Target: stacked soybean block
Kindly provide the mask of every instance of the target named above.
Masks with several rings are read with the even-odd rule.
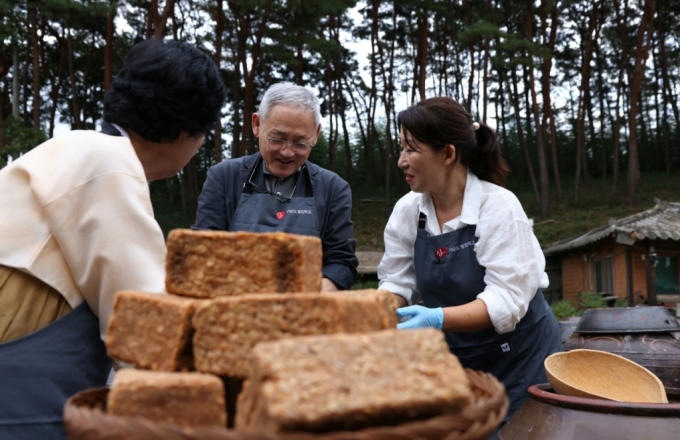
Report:
[[[196,369],[203,372],[238,378],[247,378],[251,372],[251,351],[256,344],[304,335],[367,332],[395,328],[397,323],[394,307],[390,306],[390,293],[385,291],[364,291],[357,293],[327,293],[259,294],[217,299],[197,307],[192,322],[195,329],[193,344]]]
[[[394,294],[385,290],[366,289],[362,290],[338,291],[333,293],[345,296],[352,295],[363,297],[376,302],[381,312],[380,316],[383,320],[383,329],[387,329],[394,328],[398,321],[396,317],[396,311],[399,306]]]
[[[236,416],[236,429],[273,433],[296,431],[323,432],[358,429],[370,426],[392,425],[411,420],[424,419],[447,412],[459,410],[472,403],[472,395],[466,375],[457,358],[450,353],[442,332],[432,329],[406,331],[387,330],[380,332],[303,337],[259,344],[252,352],[255,369],[239,398],[239,410]]]
[[[135,367],[159,371],[193,370],[193,356],[191,344],[192,329],[191,319],[197,304],[202,301],[163,294],[154,294],[132,291],[120,291],[115,297],[112,316],[107,327],[106,345],[109,356],[113,359],[125,362]]]
[[[107,398],[107,410],[109,414],[126,417],[139,416],[155,422],[165,422],[188,427],[205,426],[226,427],[226,415],[223,382],[215,376],[197,373],[183,373],[153,372],[137,370],[120,370],[116,374],[110,391]]]
[[[321,291],[322,269],[322,246],[319,238],[282,233],[263,233],[208,231],[194,231],[183,229],[177,229],[170,232],[167,240],[166,289],[169,293],[198,298],[210,298],[255,293],[316,292]]]

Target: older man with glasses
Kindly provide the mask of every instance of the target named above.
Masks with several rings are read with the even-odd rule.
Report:
[[[277,83],[266,91],[259,108],[252,118],[253,133],[258,139],[260,151],[252,155],[223,162],[210,168],[200,197],[196,221],[192,228],[201,229],[261,232],[277,231],[320,237],[323,245],[323,291],[348,290],[357,280],[358,261],[355,255],[356,241],[353,237],[353,228],[351,220],[351,192],[348,184],[336,174],[309,162],[308,158],[318,139],[321,127],[321,118],[318,99],[309,89],[289,83]]]

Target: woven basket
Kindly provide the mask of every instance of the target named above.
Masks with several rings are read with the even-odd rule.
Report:
[[[69,440],[264,440],[404,440],[410,439],[427,440],[459,440],[486,439],[497,427],[507,412],[508,402],[503,385],[491,374],[465,369],[474,395],[474,403],[459,413],[446,414],[422,421],[407,422],[396,426],[367,428],[359,431],[346,431],[321,434],[301,433],[291,433],[274,435],[235,431],[222,428],[185,428],[165,423],[156,423],[139,417],[125,418],[106,414],[106,404],[107,388],[98,388],[86,390],[71,397],[67,402],[64,409],[64,425]]]

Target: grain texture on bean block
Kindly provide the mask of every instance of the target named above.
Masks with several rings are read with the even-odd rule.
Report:
[[[324,432],[359,429],[371,426],[383,426],[399,424],[411,420],[426,419],[446,412],[457,411],[472,403],[472,395],[466,375],[459,361],[449,350],[442,333],[432,328],[406,331],[389,330],[369,333],[310,336],[258,344],[253,351],[254,371],[239,398],[239,410],[236,417],[236,429],[269,433],[297,431]]]
[[[169,233],[167,242],[168,252],[166,262],[166,289],[169,293],[198,298],[210,298],[251,293],[319,292],[321,288],[322,272],[322,246],[319,238],[283,233],[266,233],[207,231],[194,231],[177,228]]]
[[[251,350],[259,342],[278,340],[303,335],[365,332],[395,328],[397,323],[394,307],[390,307],[387,299],[390,293],[383,291],[364,291],[359,293],[345,293],[341,292],[327,293],[257,294],[217,299],[198,307],[193,317],[194,336],[193,343],[195,366],[198,371],[232,377],[247,378],[251,369]]]
[[[193,352],[191,348],[191,338],[192,334],[191,321],[196,305],[203,301],[162,294],[154,294],[132,291],[120,291],[115,298],[112,316],[107,327],[106,340],[107,352],[112,359],[126,362],[135,367],[161,371],[193,370]]]
[[[140,416],[156,422],[165,422],[187,427],[207,426],[226,427],[226,413],[224,395],[224,386],[222,380],[214,376],[198,373],[184,373],[156,372],[124,369],[117,372],[107,399],[107,410],[109,414],[126,417]]]

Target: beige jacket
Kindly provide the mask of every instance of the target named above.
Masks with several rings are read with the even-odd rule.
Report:
[[[154,218],[148,186],[142,166],[129,140],[125,137],[115,137],[92,131],[73,131],[42,144],[0,170],[0,264],[23,271],[36,277],[61,293],[73,309],[84,300],[99,318],[102,339],[110,316],[115,293],[126,288],[161,293],[164,289],[166,248],[161,230]]]

